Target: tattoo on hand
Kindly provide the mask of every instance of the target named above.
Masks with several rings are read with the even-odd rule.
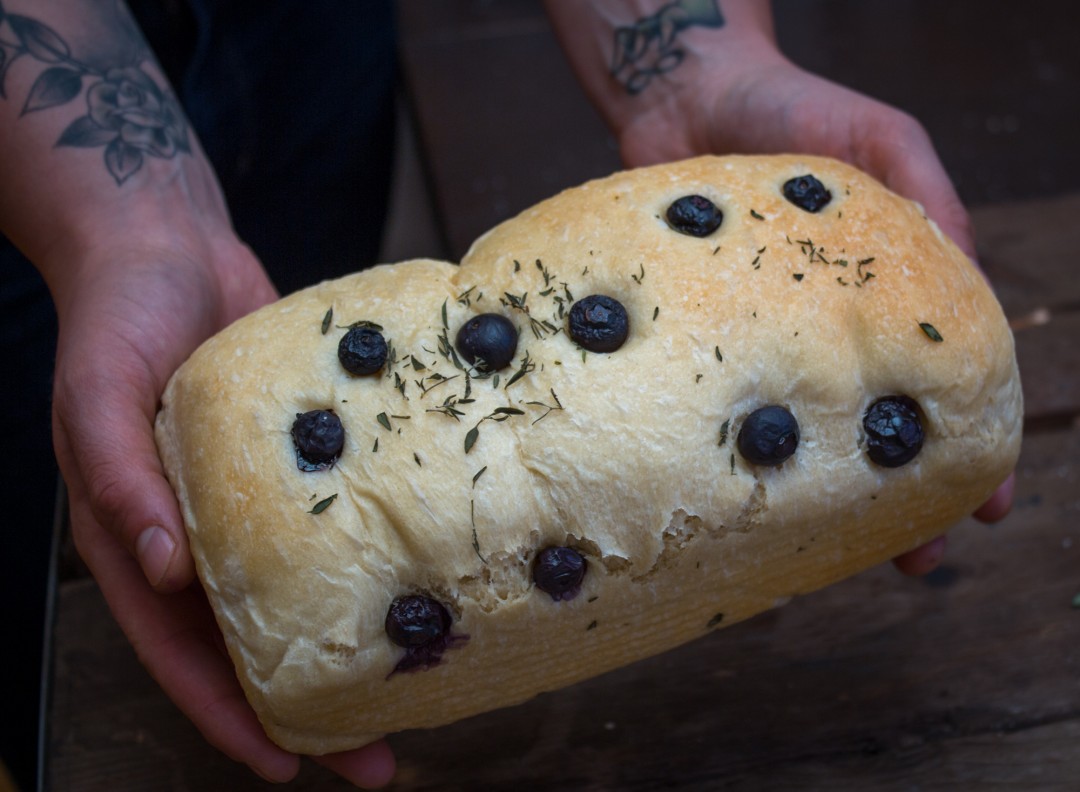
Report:
[[[633,26],[616,28],[611,74],[632,95],[638,94],[646,88],[654,77],[670,72],[681,64],[686,53],[678,44],[677,37],[685,29],[693,26],[718,28],[726,24],[716,0],[677,0],[662,7],[656,14],[640,19]]]
[[[62,133],[54,145],[85,148],[104,147],[104,164],[119,186],[142,167],[145,156],[168,159],[191,151],[183,112],[175,98],[160,88],[142,67],[149,54],[144,50],[140,58],[105,68],[88,65],[74,58],[68,43],[52,28],[30,17],[7,13],[0,4],[0,99],[8,100],[5,79],[13,63],[24,58],[47,65],[34,82],[25,100],[20,117],[70,103],[85,94],[87,113],[76,119]]]

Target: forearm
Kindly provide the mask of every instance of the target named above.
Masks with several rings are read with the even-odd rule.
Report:
[[[679,95],[706,81],[714,82],[723,75],[780,58],[776,50],[771,8],[766,0],[591,0],[545,0],[546,9],[569,60],[585,90],[616,134],[642,115],[662,111],[684,97]]]
[[[211,168],[144,39],[123,4],[68,0],[0,0],[0,173],[0,229],[40,267],[59,303],[66,299],[65,285],[75,279],[80,262],[96,260],[85,253],[112,240],[139,238],[142,245],[183,244],[228,233],[228,216]]]

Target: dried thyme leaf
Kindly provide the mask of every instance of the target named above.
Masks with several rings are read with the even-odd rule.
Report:
[[[394,346],[392,339],[387,339],[387,353],[386,376],[389,377],[392,369],[398,362],[397,352]],[[404,397],[404,392],[402,389],[402,394]]]
[[[540,259],[536,259],[535,264],[537,268],[541,273],[543,277],[545,286],[548,286],[555,277],[555,276],[550,273],[547,268]]]
[[[472,480],[472,484],[474,488],[476,484],[479,479],[487,470],[487,466],[484,466],[475,474]]]
[[[535,364],[530,359],[529,353],[527,351],[521,360],[519,369],[511,376],[504,387],[504,389],[507,389],[527,374],[535,369]]]
[[[723,359],[722,354],[718,346],[716,346],[714,350],[714,353],[718,361],[723,362]]]
[[[450,341],[447,334],[448,330],[445,330],[437,337],[438,353],[448,360],[459,370],[465,370],[465,366],[461,362],[453,345]]]
[[[389,431],[392,431],[391,423],[386,413],[382,412],[376,416],[377,422]]]
[[[312,509],[308,513],[315,515],[320,514],[328,508],[339,495],[336,493],[316,503]]]
[[[480,419],[477,423],[466,435],[464,443],[465,453],[467,454],[475,444],[479,435],[479,428],[482,423],[489,420],[502,423],[513,416],[525,414],[523,410],[512,407],[497,407],[489,414]]]
[[[534,425],[545,418],[552,412],[558,410],[563,410],[564,408],[556,393],[552,388],[550,392],[555,402],[555,406],[548,405],[545,403],[537,401],[533,401],[527,402],[527,404],[546,408],[546,412],[545,412],[531,423]]]
[[[934,326],[925,322],[920,322],[919,325],[922,330],[932,341],[940,343],[944,340],[942,336]]]
[[[724,617],[724,613],[718,613],[711,618],[707,624],[707,629],[711,629],[719,625],[722,621]]]
[[[471,292],[476,288],[475,285],[469,288],[457,296],[456,301],[460,304],[466,307],[471,307]],[[444,322],[444,327],[445,326],[445,319]]]
[[[757,212],[753,209],[751,209],[750,212],[751,217],[758,220],[763,220],[766,218]]]
[[[471,450],[478,438],[479,432],[479,425],[475,426],[467,432],[464,442],[464,448],[466,455]]]
[[[804,277],[804,273],[795,273],[794,272],[793,277],[796,281],[802,281]]]
[[[332,307],[328,309],[323,318],[321,326],[321,334],[326,335],[331,325],[333,314],[333,309]]]
[[[730,418],[721,423],[718,446],[721,447],[725,445],[728,438],[730,425]]]
[[[433,408],[428,408],[425,412],[438,412],[446,415],[457,421],[466,414],[455,407],[462,402],[455,396],[451,396],[444,400],[443,404]]]
[[[421,389],[421,399],[437,387],[460,377],[462,375],[454,375],[447,377],[436,372],[421,380],[414,380],[415,384]],[[430,385],[423,384],[428,381],[435,383]]]
[[[473,525],[472,532],[472,546],[479,559],[487,566],[488,561],[480,552],[478,536],[476,530],[475,525]],[[474,502],[471,506],[471,510],[473,522],[475,521],[474,512]]]

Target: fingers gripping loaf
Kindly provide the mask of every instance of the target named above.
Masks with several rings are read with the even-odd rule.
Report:
[[[669,648],[855,573],[933,538],[980,504],[1013,468],[1019,450],[1022,404],[1011,337],[1000,308],[976,268],[915,206],[846,165],[806,156],[706,158],[622,173],[569,190],[501,225],[476,242],[459,266],[427,259],[382,266],[299,292],[238,322],[207,342],[172,378],[156,428],[162,459],[181,502],[197,566],[245,691],[269,735],[287,749],[315,754],[348,749],[403,728],[429,727],[516,702]]]

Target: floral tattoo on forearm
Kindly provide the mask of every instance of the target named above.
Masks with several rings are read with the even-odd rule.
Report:
[[[632,96],[641,93],[655,77],[671,71],[681,65],[686,53],[679,45],[678,36],[684,29],[694,26],[718,28],[726,24],[716,0],[677,0],[662,7],[657,13],[639,20],[631,26],[616,28],[611,74]]]
[[[142,168],[145,157],[168,159],[191,151],[184,115],[177,100],[158,86],[142,66],[147,58],[106,68],[92,66],[75,59],[68,43],[52,28],[30,17],[6,12],[0,4],[0,99],[9,100],[5,85],[7,74],[17,61],[25,59],[46,65],[33,83],[24,102],[20,117],[64,105],[84,96],[88,112],[69,124],[60,135],[54,146],[89,148],[104,147],[104,164],[119,186]]]

